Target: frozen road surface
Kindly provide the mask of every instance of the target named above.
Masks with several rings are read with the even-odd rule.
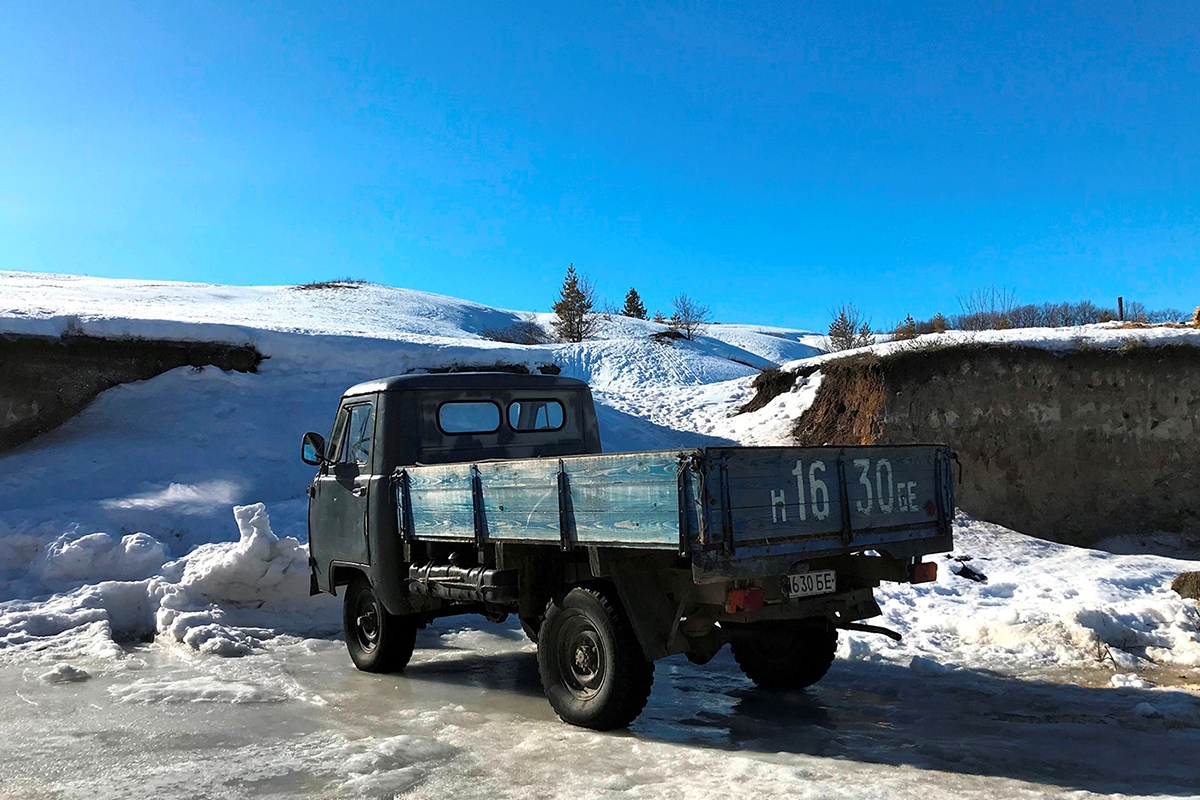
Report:
[[[457,619],[422,631],[414,660],[403,675],[378,676],[355,672],[338,640],[280,638],[269,650],[239,659],[200,656],[178,645],[138,645],[86,678],[32,659],[26,667],[10,662],[0,674],[0,792],[5,798],[445,797],[967,797],[1194,796],[1200,788],[1200,700],[1191,693],[1088,685],[1108,681],[1109,671],[1077,674],[1078,685],[1007,678],[984,672],[840,660],[823,683],[799,694],[755,691],[725,651],[704,668],[675,657],[657,664],[655,689],[646,711],[629,732],[598,734],[560,724],[541,695],[533,648],[513,625],[472,627]]]

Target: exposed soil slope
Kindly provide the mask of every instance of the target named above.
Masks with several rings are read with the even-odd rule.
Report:
[[[102,391],[122,383],[147,379],[181,366],[216,366],[222,369],[254,373],[263,357],[253,347],[216,343],[161,341],[141,339],[109,339],[78,335],[55,337],[2,335],[0,339],[0,453],[56,427],[82,409]]]
[[[1056,541],[1087,546],[1113,535],[1160,530],[1200,533],[1200,349],[1186,346],[1132,346],[1115,350],[1081,349],[1056,353],[1033,347],[985,345],[911,349],[880,356],[871,353],[822,364],[823,381],[812,406],[798,420],[793,431],[799,443],[810,445],[927,442],[948,442],[961,458],[963,481],[957,487],[959,507],[976,516]]]

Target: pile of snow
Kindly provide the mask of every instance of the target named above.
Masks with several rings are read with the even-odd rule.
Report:
[[[177,573],[179,578],[163,588],[155,620],[157,631],[198,651],[223,655],[245,655],[275,636],[269,625],[296,633],[312,634],[337,630],[341,622],[336,605],[326,596],[309,597],[308,549],[293,537],[278,538],[272,530],[264,504],[234,507],[240,538],[236,544],[213,543],[200,546],[164,572],[164,580]],[[264,622],[262,627],[251,625],[256,619]]]
[[[1147,555],[1121,555],[1046,542],[959,514],[954,528],[955,554],[986,580],[966,579],[951,568],[957,563],[950,554],[940,559],[937,582],[917,585],[883,584],[876,592],[884,614],[878,623],[903,633],[903,643],[857,633],[844,636],[840,646],[842,657],[906,662],[926,674],[934,674],[929,662],[1018,673],[1032,668],[1095,667],[1129,672],[1153,665],[1200,667],[1200,608],[1169,589],[1171,582],[1179,573],[1200,567],[1197,562]]]
[[[118,547],[107,533],[56,540],[37,562],[60,566],[46,569],[48,585],[59,586],[71,580],[80,585],[45,599],[17,600],[0,604],[0,657],[31,657],[120,659],[124,653],[118,645],[159,635],[202,653],[231,656],[248,654],[280,635],[331,635],[341,628],[337,603],[327,596],[309,597],[308,548],[292,537],[279,538],[271,529],[265,506],[258,504],[232,509],[239,534],[238,541],[204,544],[179,560],[166,563],[162,544],[141,533],[125,536]],[[86,553],[97,552],[103,571],[89,576],[86,569]],[[153,574],[142,579],[98,579],[109,573],[141,576],[148,571]],[[73,680],[68,672],[58,679]]]

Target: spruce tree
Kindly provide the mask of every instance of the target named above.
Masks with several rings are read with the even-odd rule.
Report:
[[[594,334],[598,323],[592,312],[595,301],[595,289],[587,278],[578,276],[572,263],[569,267],[560,290],[558,301],[553,304],[552,309],[557,316],[551,324],[560,339],[567,342],[580,342]]]
[[[871,330],[869,322],[862,321],[861,312],[854,306],[850,304],[845,304],[838,309],[829,327],[827,340],[828,348],[832,351],[846,350],[873,345],[875,340]]]
[[[631,287],[625,298],[624,307],[621,313],[625,316],[638,319],[647,319],[647,312],[636,289]]]
[[[916,338],[918,334],[918,328],[915,320],[910,313],[901,324],[899,324],[893,331],[893,340],[910,340]]]

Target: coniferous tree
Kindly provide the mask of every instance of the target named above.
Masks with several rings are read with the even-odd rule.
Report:
[[[621,313],[625,316],[644,320],[647,319],[647,311],[636,289],[631,287],[625,298],[624,307]]]
[[[893,340],[910,340],[916,338],[918,334],[918,325],[910,313],[900,325],[899,323],[893,331]]]
[[[861,313],[854,305],[846,304],[838,309],[830,325],[827,339],[830,350],[836,351],[845,350],[873,345],[875,340],[872,334],[869,322],[862,321]]]
[[[579,342],[591,337],[595,333],[598,323],[593,311],[595,303],[595,290],[591,282],[585,277],[578,276],[572,263],[569,267],[560,290],[558,301],[553,304],[552,309],[557,317],[550,323],[560,339],[567,342]]]

